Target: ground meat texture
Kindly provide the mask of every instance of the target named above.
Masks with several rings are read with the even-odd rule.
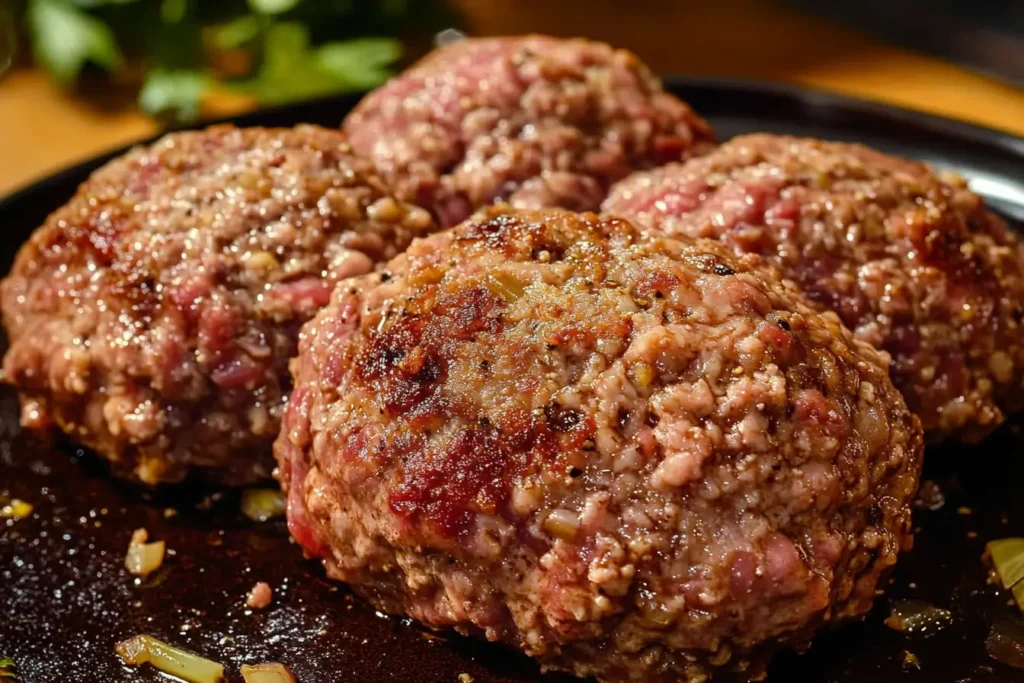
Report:
[[[194,467],[223,482],[238,483],[269,477],[273,465],[272,448],[290,383],[286,362],[295,354],[299,327],[326,303],[335,280],[373,270],[374,264],[393,257],[433,224],[427,212],[391,199],[367,162],[353,158],[340,132],[305,125],[292,130],[216,128],[168,135],[150,147],[135,149],[92,174],[66,206],[53,213],[20,250],[13,269],[2,285],[3,320],[12,343],[3,363],[6,376],[23,395],[23,425],[40,428],[55,425],[112,461],[115,471],[149,484],[179,480]]]
[[[709,126],[685,104],[662,89],[661,83],[632,53],[582,39],[568,40],[542,36],[464,40],[441,48],[370,95],[348,116],[343,126],[357,152],[373,160],[399,197],[430,209],[442,224],[452,225],[466,218],[473,209],[502,199],[518,207],[562,207],[575,210],[597,210],[610,183],[637,169],[674,161],[709,147],[712,136]]]
[[[381,275],[363,275],[339,284],[328,307],[304,328],[293,370],[296,387],[275,446],[293,534],[309,555],[322,558],[327,571],[387,611],[514,645],[551,667],[610,681],[698,681],[713,671],[730,670],[754,679],[777,644],[800,646],[821,626],[864,614],[897,554],[910,543],[911,502],[920,472],[921,427],[889,380],[886,355],[852,338],[833,313],[817,314],[752,257],[735,257],[717,244],[645,235],[618,218],[503,208],[480,215],[451,231],[417,241]]]
[[[891,353],[893,380],[933,441],[949,437],[972,441],[985,436],[1024,402],[1024,347],[1021,324],[1024,311],[1024,249],[1006,226],[960,178],[936,174],[923,164],[888,156],[862,146],[766,135],[737,137],[704,158],[634,175],[616,185],[603,207],[606,211],[627,216],[673,235],[718,238],[738,251],[760,254],[798,284],[820,309],[833,309],[857,337]]]

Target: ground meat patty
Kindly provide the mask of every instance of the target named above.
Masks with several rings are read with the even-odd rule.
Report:
[[[816,314],[751,257],[735,258],[718,244],[645,236],[624,221],[582,214],[494,209],[453,230],[418,242],[381,272],[340,283],[328,307],[304,328],[293,369],[296,385],[275,450],[288,500],[289,526],[304,550],[382,609],[514,645],[552,667],[609,680],[692,682],[719,668],[755,678],[776,643],[802,645],[819,626],[867,612],[882,576],[910,540],[910,505],[921,463],[922,429],[888,379],[885,355],[854,339],[833,314]]]
[[[919,415],[931,441],[951,436],[973,441],[990,432],[1009,412],[1022,407],[1024,366],[1021,320],[1024,312],[1024,249],[1007,227],[960,178],[939,177],[923,164],[888,156],[862,146],[766,135],[737,137],[704,158],[632,176],[615,186],[604,206],[607,211],[631,217],[670,234],[717,238],[739,251],[761,254],[796,282],[820,308],[833,309],[858,337],[893,355],[892,376],[911,409]]]
[[[353,158],[340,132],[303,125],[293,130],[219,128],[169,135],[148,148],[137,148],[94,173],[67,205],[55,212],[21,249],[11,273],[2,284],[3,319],[11,341],[3,370],[23,396],[23,424],[31,428],[55,424],[114,463],[116,471],[148,483],[179,480],[194,466],[225,482],[238,483],[269,476],[273,462],[271,448],[290,383],[286,362],[295,353],[298,328],[326,303],[335,280],[373,270],[375,262],[393,257],[433,224],[426,211],[390,199],[369,163]]]
[[[522,208],[558,206],[576,210],[597,210],[609,184],[638,168],[646,168],[685,157],[694,150],[707,148],[712,136],[709,126],[681,101],[663,90],[659,81],[632,53],[588,40],[529,36],[464,40],[439,49],[418,64],[365,98],[343,123],[355,150],[373,160],[399,197],[430,209],[443,225],[452,225],[466,218],[473,209],[502,199]]]

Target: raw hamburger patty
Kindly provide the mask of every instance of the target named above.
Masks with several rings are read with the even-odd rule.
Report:
[[[693,151],[708,148],[713,135],[707,123],[682,102],[662,89],[661,83],[632,53],[588,40],[529,36],[464,40],[439,49],[419,63],[365,98],[342,124],[356,152],[373,160],[399,197],[430,209],[442,224],[452,225],[466,218],[473,209],[502,199],[522,208],[558,206],[576,210],[597,210],[610,183],[638,168],[646,168],[686,157]]]
[[[327,302],[333,281],[372,270],[375,262],[393,257],[433,224],[426,211],[390,199],[366,162],[352,158],[340,132],[304,125],[292,130],[238,129],[227,127],[168,135],[150,147],[136,149],[96,171],[65,207],[54,213],[20,250],[12,271],[2,285],[3,320],[12,343],[3,370],[23,396],[23,424],[29,427],[57,426],[111,460],[117,472],[150,484],[181,479],[191,467],[201,468],[222,482],[239,483],[269,476],[283,402],[291,385],[286,362],[295,353],[299,327]]]
[[[1014,235],[959,178],[939,177],[923,164],[881,154],[863,146],[767,135],[752,135],[734,139],[703,158],[632,176],[614,187],[603,208],[674,235],[717,238],[738,251],[760,254],[795,281],[820,308],[833,309],[858,338],[892,354],[892,377],[913,412],[918,414],[931,441],[951,436],[973,441],[992,431],[1010,411],[1021,408],[1024,358],[1021,323],[1024,307],[1024,251]]]
[[[341,282],[327,307],[304,328],[293,370],[296,387],[275,446],[292,532],[307,553],[382,609],[514,645],[551,667],[606,680],[693,681],[720,667],[755,678],[775,644],[802,645],[818,627],[868,611],[881,578],[910,540],[910,502],[918,480],[922,444],[921,427],[887,377],[885,355],[853,339],[833,314],[817,314],[748,257],[738,259],[716,244],[644,236],[623,220],[565,213],[492,209],[451,231],[417,241],[382,272]]]

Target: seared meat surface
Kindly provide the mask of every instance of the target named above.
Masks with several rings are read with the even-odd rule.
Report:
[[[888,377],[887,356],[852,337],[833,313],[819,314],[753,256],[737,257],[714,242],[645,234],[624,220],[555,211],[527,211],[498,206],[451,230],[418,241],[381,271],[340,282],[329,305],[304,327],[292,370],[296,385],[275,447],[293,535],[310,556],[321,558],[330,576],[347,582],[381,609],[513,645],[553,668],[610,681],[698,681],[713,671],[730,670],[755,679],[777,645],[800,646],[821,626],[865,614],[899,552],[910,544],[911,507],[921,464],[922,430]]]
[[[535,36],[462,40],[434,51],[422,61],[366,97],[342,125],[356,152],[372,160],[400,198],[430,209],[443,225],[452,225],[466,218],[475,208],[498,201],[531,208],[557,206],[575,210],[597,210],[610,184],[634,170],[677,160],[708,147],[713,135],[707,123],[676,97],[664,91],[659,80],[632,53],[582,39],[572,40]]]
[[[3,320],[11,342],[3,368],[23,397],[23,424],[34,429],[55,425],[109,459],[117,472],[149,484],[182,479],[191,468],[231,484],[269,477],[272,467],[271,447],[290,384],[286,363],[295,352],[299,327],[327,302],[334,281],[372,270],[376,262],[393,257],[433,225],[427,212],[391,199],[367,162],[353,158],[340,132],[308,126],[287,130],[217,128],[168,135],[150,147],[138,148],[97,170],[68,203],[48,218],[19,252],[13,269],[2,285]]]
[[[925,165],[883,154],[858,145],[767,135],[751,135],[732,140],[705,157],[631,176],[614,187],[603,208],[672,235],[716,238],[738,252],[758,253],[798,284],[819,309],[834,310],[858,338],[892,354],[892,379],[922,423],[931,441],[951,437],[977,441],[1024,404],[1024,327],[1024,249],[1005,224],[957,177],[937,175]]]

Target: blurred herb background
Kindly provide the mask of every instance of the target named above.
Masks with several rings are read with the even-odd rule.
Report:
[[[0,0],[0,70],[18,61],[35,60],[61,85],[84,96],[104,97],[114,93],[136,96],[140,107],[148,113],[175,122],[187,122],[199,116],[204,98],[219,90],[249,98],[258,104],[276,104],[341,92],[366,89],[382,83],[397,67],[427,49],[432,34],[455,23],[455,19],[440,3],[423,0]]]

